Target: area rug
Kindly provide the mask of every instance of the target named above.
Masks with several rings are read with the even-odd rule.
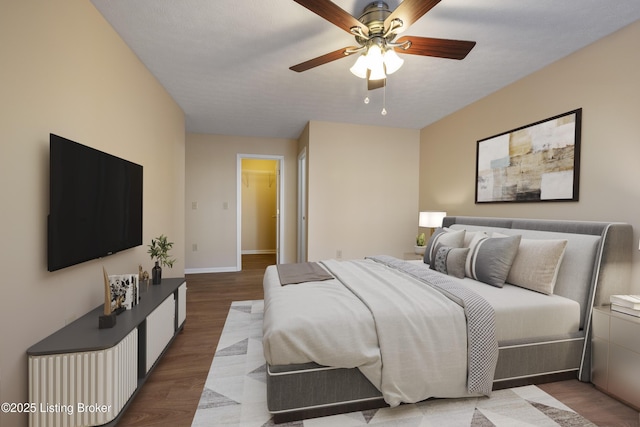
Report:
[[[503,390],[494,391],[490,397],[455,399],[433,399],[415,404],[401,405],[395,408],[378,409],[279,424],[283,427],[330,427],[381,426],[413,427],[468,426],[479,427],[502,426],[595,426],[593,424],[551,396],[533,385]],[[232,303],[191,427],[231,426],[238,427],[259,427],[275,425],[266,407],[266,366],[261,344],[263,309],[263,301],[243,301]]]

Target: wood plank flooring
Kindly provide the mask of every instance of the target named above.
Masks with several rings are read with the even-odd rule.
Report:
[[[219,273],[187,275],[187,318],[184,329],[176,338],[119,422],[118,426],[166,426],[187,427],[191,425],[204,384],[231,302],[263,298],[262,277],[266,266],[275,263],[275,255],[245,255],[243,259],[243,271],[232,273]],[[638,412],[598,391],[590,384],[572,380],[539,385],[538,386],[599,426],[616,427],[640,427]]]

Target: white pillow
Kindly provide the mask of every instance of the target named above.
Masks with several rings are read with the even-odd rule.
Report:
[[[566,248],[567,240],[552,240],[522,239],[517,253],[507,277],[507,282],[521,287],[545,294],[549,295],[553,294],[554,289],[560,267]]]
[[[531,290],[549,295],[553,294],[554,289],[560,267],[568,241],[564,239],[521,239],[521,242],[507,279],[508,283]],[[493,233],[492,237],[506,237],[508,236],[500,233]]]
[[[434,256],[437,244],[454,248],[461,248],[464,242],[465,230],[452,230],[448,228],[437,228],[434,233],[430,238],[427,244],[424,256],[424,262],[430,265]]]

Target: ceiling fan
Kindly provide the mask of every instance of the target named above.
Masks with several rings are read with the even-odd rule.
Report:
[[[440,2],[440,0],[405,0],[392,12],[384,1],[374,1],[365,7],[361,16],[357,19],[329,0],[293,0],[297,3],[305,7],[333,24],[355,36],[358,46],[352,46],[340,49],[290,67],[292,71],[301,72],[353,54],[362,53],[351,71],[359,77],[367,78],[369,90],[385,86],[386,76],[399,68],[403,61],[395,52],[460,60],[465,58],[477,42],[410,36],[404,36],[396,39],[397,35],[405,30]]]

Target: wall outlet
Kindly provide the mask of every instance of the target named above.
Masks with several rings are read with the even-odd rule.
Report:
[[[228,202],[223,202],[223,208],[224,210],[228,210],[229,206]]]
[[[197,210],[198,208],[198,203],[197,201],[193,201],[192,204],[192,210]]]
[[[194,251],[194,252],[198,250],[198,246],[197,243],[193,243],[195,244],[192,244],[192,251]]]
[[[336,258],[339,260],[343,259],[342,258],[342,251],[343,250],[340,249],[336,250]]]

